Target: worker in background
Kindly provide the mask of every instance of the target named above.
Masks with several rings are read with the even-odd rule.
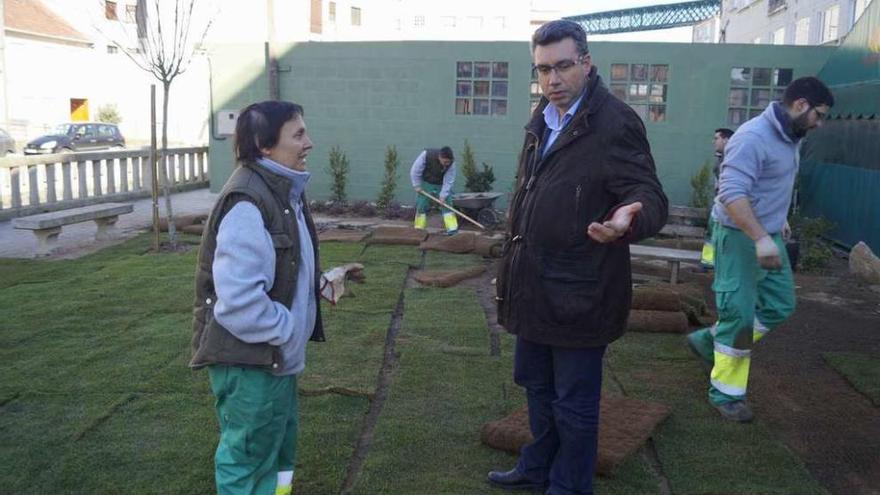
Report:
[[[412,185],[417,194],[416,201],[416,215],[414,221],[414,228],[423,229],[427,228],[427,211],[432,201],[422,193],[423,191],[439,199],[445,203],[449,202],[456,176],[456,168],[453,151],[450,147],[444,146],[439,149],[426,149],[422,151],[413,163],[410,173]],[[458,221],[455,213],[445,207],[441,206],[441,211],[447,235],[453,235],[458,232]]]
[[[754,418],[746,399],[752,346],[794,313],[796,301],[792,271],[784,243],[788,228],[787,218],[798,168],[800,140],[810,131],[820,126],[835,100],[827,86],[814,76],[794,80],[786,89],[781,102],[772,102],[763,113],[742,125],[727,144],[713,214],[718,223],[713,236],[715,251],[715,275],[713,286],[716,296],[718,319],[715,325],[689,334],[686,339],[692,351],[711,369],[708,400],[726,420],[748,422]]]

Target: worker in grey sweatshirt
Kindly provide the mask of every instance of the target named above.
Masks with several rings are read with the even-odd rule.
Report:
[[[198,257],[191,367],[208,369],[220,427],[220,440],[215,456],[215,475],[218,494],[291,494],[295,460],[298,418],[296,377],[305,367],[306,342],[323,339],[318,290],[319,268],[316,232],[303,194],[310,176],[305,163],[312,145],[305,126],[302,107],[291,102],[267,101],[247,106],[238,117],[235,138],[236,168],[224,187],[207,223]]]
[[[719,224],[713,236],[715,251],[715,278],[713,284],[718,314],[717,324],[690,334],[687,340],[692,350],[711,368],[709,401],[725,419],[741,422],[751,421],[753,414],[746,401],[751,349],[753,345],[792,314],[795,307],[793,275],[783,242],[783,233],[798,169],[800,140],[811,130],[819,127],[834,102],[830,89],[814,76],[794,80],[785,90],[782,102],[772,102],[763,113],[742,125],[727,143],[713,215]]]

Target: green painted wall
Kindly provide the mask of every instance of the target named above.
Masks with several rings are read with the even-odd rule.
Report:
[[[389,43],[302,43],[281,47],[281,97],[304,105],[307,125],[316,145],[309,163],[314,175],[310,189],[312,198],[326,198],[329,194],[329,178],[325,171],[329,149],[336,144],[347,153],[351,167],[349,198],[374,200],[380,187],[385,146],[396,144],[401,161],[398,198],[406,203],[413,200],[408,180],[409,165],[422,148],[449,144],[460,156],[465,138],[470,141],[478,162],[486,161],[495,167],[497,191],[511,190],[517,157],[529,111],[530,53],[526,42],[393,42]],[[795,77],[817,73],[834,48],[814,47],[592,42],[592,59],[607,82],[612,63],[669,64],[669,74],[666,123],[646,123],[658,173],[673,203],[686,204],[690,199],[690,177],[712,157],[711,139],[714,128],[726,126],[731,67],[791,67]],[[264,63],[263,46],[218,46],[212,47],[213,110],[243,107],[250,102],[267,97],[267,83],[260,70]],[[454,113],[456,61],[507,61],[509,65],[508,114],[504,116],[459,116]],[[232,169],[231,140],[211,142],[211,179],[213,189],[220,188]],[[462,179],[456,189],[464,189]]]

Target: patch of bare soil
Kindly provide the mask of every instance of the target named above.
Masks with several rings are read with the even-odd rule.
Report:
[[[869,287],[860,284],[848,274],[845,261],[835,259],[827,276],[796,275],[798,307],[794,315],[759,344],[753,354],[750,393],[758,419],[769,424],[792,450],[800,456],[814,476],[834,494],[880,494],[880,409],[856,390],[822,359],[822,352],[855,352],[880,356],[880,295]]]

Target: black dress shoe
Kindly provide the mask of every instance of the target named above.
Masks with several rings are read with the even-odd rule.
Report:
[[[542,491],[547,488],[547,483],[533,481],[515,469],[506,472],[496,471],[489,471],[487,481],[492,485],[496,487],[508,490],[538,490]]]

